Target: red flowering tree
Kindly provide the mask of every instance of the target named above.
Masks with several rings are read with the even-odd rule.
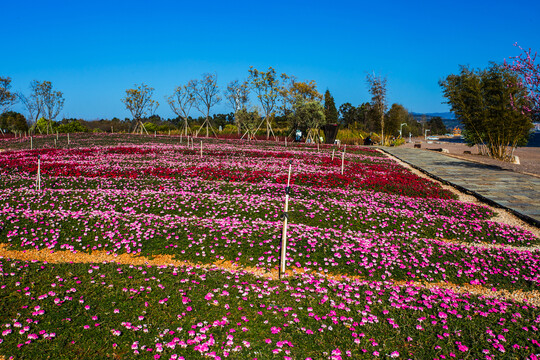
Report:
[[[530,107],[525,107],[524,110],[531,115],[534,120],[540,120],[540,64],[535,64],[537,52],[533,54],[531,49],[525,50],[516,43],[513,45],[517,47],[522,51],[519,56],[511,57],[512,62],[510,65],[505,59],[505,67],[511,70],[517,74],[519,78],[518,86],[527,89],[527,96],[530,101]]]

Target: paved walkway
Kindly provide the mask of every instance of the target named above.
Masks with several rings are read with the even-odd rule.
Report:
[[[468,161],[447,156],[435,151],[420,149],[385,147],[379,148],[442,182],[450,184],[463,191],[474,195],[483,201],[493,205],[508,209],[524,220],[540,228],[540,178],[501,169],[497,167]]]

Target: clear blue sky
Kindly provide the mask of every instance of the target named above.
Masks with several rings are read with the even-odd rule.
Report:
[[[176,87],[207,72],[216,72],[221,90],[233,79],[246,79],[250,65],[263,71],[271,65],[279,73],[294,75],[300,80],[315,80],[320,92],[330,89],[338,106],[346,101],[356,105],[370,100],[365,79],[367,73],[373,71],[387,77],[389,101],[403,104],[410,112],[448,112],[438,84],[440,79],[459,70],[460,63],[479,68],[519,53],[514,42],[540,52],[540,0],[497,1],[345,1],[159,1],[2,1],[2,52],[0,56],[0,76],[11,76],[14,90],[27,92],[31,80],[51,80],[56,89],[62,91],[66,100],[62,116],[92,119],[130,116],[120,101],[126,89],[143,82],[155,88],[155,97],[161,104],[156,113],[165,118],[174,116],[163,98]],[[224,100],[215,110],[219,112],[230,112]],[[24,111],[18,104],[13,110]]]

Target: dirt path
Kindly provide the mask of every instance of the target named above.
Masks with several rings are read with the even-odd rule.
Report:
[[[162,255],[151,258],[138,255],[124,254],[108,254],[103,251],[95,251],[91,254],[77,252],[41,250],[10,250],[6,244],[0,244],[0,258],[6,258],[27,261],[31,260],[50,263],[113,263],[129,265],[175,266],[180,267],[215,268],[231,271],[244,271],[273,280],[279,277],[278,269],[267,271],[259,268],[247,267],[228,261],[221,261],[210,264],[196,264],[186,261],[175,260],[171,255]],[[398,286],[415,286],[428,289],[449,289],[458,294],[464,293],[495,298],[510,299],[535,305],[540,307],[540,291],[510,291],[501,289],[494,291],[485,287],[477,285],[445,283],[441,282],[435,283],[412,281],[384,281]],[[371,279],[358,276],[350,276],[334,273],[327,273],[309,272],[309,274],[322,276],[336,281],[347,280],[356,280],[363,281]],[[287,270],[285,277],[307,273],[304,269],[293,267]]]

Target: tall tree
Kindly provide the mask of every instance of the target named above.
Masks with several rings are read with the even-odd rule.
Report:
[[[44,112],[44,105],[43,98],[39,94],[39,84],[41,83],[34,79],[30,84],[30,94],[27,98],[23,93],[18,92],[17,96],[21,101],[27,110],[29,115],[28,121],[32,126],[38,121]],[[41,131],[39,127],[37,129]]]
[[[120,99],[132,114],[135,125],[133,132],[134,133],[140,130],[141,134],[143,130],[148,134],[148,133],[142,122],[142,119],[154,114],[159,104],[158,102],[152,99],[154,88],[148,86],[144,84],[139,85],[135,85],[135,88],[125,90],[126,94],[125,98]]]
[[[274,135],[271,125],[270,120],[274,114],[274,110],[280,94],[280,81],[276,74],[275,70],[270,66],[266,72],[259,71],[251,66],[249,70],[249,75],[248,80],[252,89],[257,95],[262,107],[264,114],[264,122],[266,123],[267,139],[270,139],[270,134]]]
[[[408,118],[408,112],[402,105],[394,103],[391,107],[387,114],[387,118],[385,121],[385,127],[384,132],[389,136],[396,135],[399,131],[401,123],[406,123]]]
[[[327,123],[336,124],[337,124],[338,120],[338,112],[335,105],[334,99],[330,93],[331,92],[327,89],[324,96],[324,103],[325,115]]]
[[[195,95],[192,88],[185,85],[179,85],[175,90],[173,94],[166,99],[173,112],[184,120],[183,131],[187,137],[189,128],[188,119],[190,111],[194,104],[195,100]]]
[[[56,118],[60,112],[63,108],[65,100],[62,92],[54,90],[51,82],[47,81],[43,81],[39,86],[39,94],[42,96],[46,118],[48,122],[51,133],[53,132],[52,123]]]
[[[324,98],[317,90],[316,82],[313,80],[307,81],[298,81],[295,76],[290,76],[282,72],[281,77],[282,81],[279,90],[281,104],[280,108],[283,116],[286,116],[293,111],[293,106],[296,102],[298,97],[300,97],[305,101],[320,101]]]
[[[374,111],[380,122],[381,134],[381,141],[383,145],[387,145],[387,137],[385,137],[384,128],[384,123],[387,106],[386,90],[387,80],[386,78],[381,76],[377,76],[373,73],[367,75],[368,88],[371,95],[372,95],[371,104]]]
[[[43,117],[46,121],[46,125],[43,130],[48,132],[53,130],[52,123],[63,108],[65,100],[62,92],[54,90],[51,81],[46,81],[40,82],[36,80],[33,80],[30,85],[31,93],[27,98],[23,93],[18,93],[18,97],[29,112],[30,122],[35,124],[40,117]],[[42,131],[41,127],[37,127],[38,131]]]
[[[204,73],[201,80],[191,80],[187,86],[191,88],[195,96],[195,107],[205,116],[205,120],[201,126],[196,132],[195,136],[198,136],[199,131],[206,125],[206,137],[209,137],[209,126],[215,136],[215,131],[210,123],[209,116],[211,108],[220,102],[221,98],[219,95],[219,89],[217,83],[217,74]]]
[[[524,109],[531,108],[531,102],[525,88],[520,86],[508,86],[518,82],[517,76],[510,70],[500,65],[492,63],[489,68],[482,70],[472,70],[465,66],[461,66],[460,75],[449,75],[446,79],[439,82],[447,101],[457,118],[464,125],[467,142],[472,145],[479,145],[481,150],[492,157],[504,160],[512,160],[514,149],[519,145],[526,143],[532,123],[529,113]]]
[[[11,77],[0,77],[0,114],[5,112],[16,102],[17,98],[16,94],[11,91]]]
[[[225,97],[229,102],[233,110],[236,118],[236,113],[241,109],[245,108],[248,102],[249,98],[249,86],[247,81],[240,83],[237,79],[229,83],[225,92]],[[241,127],[237,126],[239,134],[241,131]],[[240,123],[235,121],[237,125]]]

